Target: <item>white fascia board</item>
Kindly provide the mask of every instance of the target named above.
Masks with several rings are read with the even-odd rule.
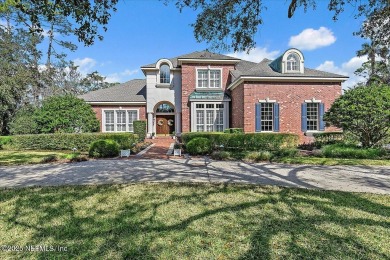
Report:
[[[240,76],[239,79],[230,84],[227,88],[228,89],[232,90],[240,84],[245,81],[272,82],[342,82],[347,81],[349,77],[332,78],[322,77],[262,77],[244,76]]]
[[[183,63],[201,63],[218,64],[235,64],[239,62],[241,60],[239,59],[224,60],[210,59],[178,59],[178,63],[181,65]]]
[[[146,103],[146,101],[130,102],[111,102],[113,101],[107,102],[99,102],[89,101],[85,101],[89,104],[94,105],[145,105]]]

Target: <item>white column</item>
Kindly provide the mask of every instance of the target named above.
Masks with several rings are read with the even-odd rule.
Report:
[[[180,112],[176,112],[175,115],[175,133],[180,136],[181,134],[181,114]]]
[[[153,113],[151,112],[149,112],[148,115],[147,123],[148,127],[148,136],[152,136],[151,135],[153,131]]]

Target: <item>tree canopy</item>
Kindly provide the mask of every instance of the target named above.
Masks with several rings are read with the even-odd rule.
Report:
[[[166,0],[166,2],[174,2],[181,12],[185,8],[189,8],[199,11],[196,21],[192,25],[194,29],[195,38],[199,41],[205,41],[210,44],[212,48],[221,49],[231,49],[234,51],[248,51],[256,46],[254,36],[259,27],[263,22],[261,15],[262,10],[267,7],[263,5],[262,0],[221,0],[217,1],[193,0]],[[356,16],[372,17],[375,16],[374,20],[378,22],[378,35],[387,36],[386,43],[389,44],[390,26],[388,19],[390,1],[386,0],[369,0],[365,1],[355,0],[329,0],[328,7],[329,11],[333,12],[333,19],[337,20],[340,13],[342,13],[347,4],[353,5],[357,7]],[[298,8],[303,8],[305,12],[310,8],[315,9],[318,1],[314,0],[289,0],[289,6],[287,10],[287,15],[290,19]],[[363,25],[362,31],[366,30]]]
[[[34,116],[36,122],[40,133],[52,133],[61,132],[65,133],[84,132],[95,132],[99,130],[99,122],[96,118],[96,115],[91,106],[81,99],[69,94],[62,96],[54,96],[47,99],[43,102],[42,107],[35,111]]]
[[[379,145],[383,141],[390,136],[390,86],[381,84],[372,84],[368,86],[362,85],[345,91],[344,95],[340,96],[333,104],[331,108],[325,113],[324,120],[351,133],[359,139],[363,147],[370,147]]]

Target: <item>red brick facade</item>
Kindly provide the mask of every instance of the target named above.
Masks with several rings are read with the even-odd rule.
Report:
[[[100,130],[102,133],[103,129],[103,125],[104,123],[102,119],[103,118],[102,111],[105,110],[123,110],[138,109],[139,111],[139,115],[138,113],[139,120],[145,120],[146,118],[146,107],[144,106],[126,106],[104,105],[92,105],[92,107],[94,111],[96,114],[97,119],[100,121]]]
[[[201,64],[198,63],[194,64],[182,64],[182,70],[181,68],[182,74],[182,132],[191,132],[191,112],[190,105],[188,97],[196,88],[196,79],[197,75],[196,69],[202,69],[208,68],[209,65],[211,69],[215,68],[220,69],[222,68],[222,87],[224,91],[231,82],[231,77],[229,72],[234,69],[234,65],[222,65],[218,64],[212,65],[208,64]]]
[[[300,136],[302,142],[307,142],[311,139],[305,136],[301,129],[301,104],[308,100],[314,98],[325,104],[325,111],[329,109],[336,98],[341,95],[341,83],[290,83],[260,82],[245,82],[238,86],[231,92],[232,98],[232,104],[231,127],[238,128],[244,128],[244,132],[255,132],[255,105],[258,101],[267,99],[274,100],[280,105],[280,132],[287,133],[294,133]],[[338,129],[333,127],[327,127],[324,131],[334,131]]]

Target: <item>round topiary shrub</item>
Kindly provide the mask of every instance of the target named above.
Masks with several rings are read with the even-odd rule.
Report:
[[[202,155],[210,153],[212,150],[212,148],[210,140],[206,138],[202,137],[198,137],[193,139],[186,144],[186,148],[189,154],[194,155]]]
[[[115,141],[110,139],[106,139],[104,140],[98,140],[92,143],[89,150],[89,155],[90,157],[101,158],[105,158],[118,156],[119,152],[119,144]]]

